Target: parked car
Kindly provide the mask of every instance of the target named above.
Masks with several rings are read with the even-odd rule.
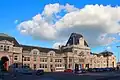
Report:
[[[109,68],[105,68],[105,71],[111,71],[111,69]]]
[[[90,72],[95,72],[95,69],[93,68],[88,68],[87,71]]]
[[[64,72],[65,68],[66,67],[55,67],[55,71],[58,72]]]
[[[74,71],[70,69],[66,69],[66,70],[63,71],[65,72],[72,72]]]
[[[103,68],[98,68],[98,72],[103,72]]]
[[[81,69],[77,71],[74,71],[75,74],[86,73],[88,71],[85,69]]]
[[[44,70],[40,69],[36,71],[36,75],[43,75],[44,74]]]
[[[86,73],[88,71],[85,69],[81,69],[82,73]]]

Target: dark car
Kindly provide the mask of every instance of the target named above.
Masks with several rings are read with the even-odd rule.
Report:
[[[88,68],[87,71],[90,72],[95,72],[95,69],[93,68]]]
[[[75,74],[86,73],[88,71],[85,69],[81,69],[79,70],[74,72]]]
[[[37,70],[36,73],[36,75],[43,75],[44,74],[44,70]]]
[[[66,70],[63,71],[65,72],[72,72],[74,71],[70,69],[66,69]]]
[[[103,68],[94,68],[95,70],[95,72],[102,72],[103,70]]]
[[[96,70],[96,72],[103,72],[105,70],[102,68],[95,68]]]
[[[82,73],[86,73],[88,71],[85,69],[81,69]]]
[[[109,68],[105,68],[106,71],[111,71],[113,69]]]

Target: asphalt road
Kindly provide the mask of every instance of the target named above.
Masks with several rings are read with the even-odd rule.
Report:
[[[5,75],[3,80],[120,80],[120,72],[103,72],[95,73],[91,73],[77,74],[78,75],[71,73],[57,72],[53,73],[46,73],[43,75],[37,76],[33,74],[34,75],[26,75],[20,74],[22,75],[18,74],[16,76],[11,74],[7,74]]]

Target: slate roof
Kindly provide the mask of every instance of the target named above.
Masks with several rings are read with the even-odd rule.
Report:
[[[65,49],[61,49],[62,52],[72,52],[72,48],[67,48]]]
[[[60,53],[62,52],[58,49],[48,48],[35,46],[22,45],[19,46],[23,47],[23,51],[26,50],[31,51],[33,49],[37,49],[41,52],[45,52],[48,53],[50,51],[55,51],[55,53]]]
[[[79,44],[79,39],[82,37],[84,37],[80,34],[76,33],[72,33],[69,38],[66,44],[67,47],[67,45],[71,45],[75,44],[75,45]],[[89,47],[86,41],[84,39],[84,45],[88,47]],[[74,41],[73,42],[73,40],[74,40]]]
[[[72,52],[72,48],[68,48],[64,49],[62,48],[68,45],[67,44],[72,45],[73,45],[73,38],[74,36],[75,42],[74,44],[79,44],[79,38],[83,37],[81,34],[73,33],[69,36],[71,37],[69,38],[67,43],[66,44],[65,46],[61,47],[61,49],[56,49],[50,48],[46,48],[35,46],[21,45],[22,48],[23,46],[23,50],[28,50],[37,49],[41,51],[41,52],[45,52],[54,51],[57,53],[68,52]],[[84,41],[86,46],[88,46],[87,42],[85,41]]]
[[[99,57],[100,56],[104,56],[105,57],[113,55],[113,53],[108,51],[105,51],[101,52],[99,54],[90,52],[92,53],[89,54],[93,55],[97,55]]]
[[[113,55],[113,53],[109,51],[104,51],[98,54],[102,54],[104,57]]]
[[[37,49],[41,52],[46,52],[46,53],[50,51],[55,51],[55,53],[69,52],[72,52],[72,48],[68,48],[64,49],[61,47],[61,49],[57,49],[49,48],[34,46],[24,45],[19,44],[15,38],[6,34],[2,33],[0,33],[0,40],[7,40],[11,42],[12,42],[12,40],[15,45],[13,46],[23,47],[23,50],[26,50],[31,51],[33,49]],[[73,33],[70,35],[70,39],[69,37],[68,41],[65,46],[67,46],[67,44],[72,45],[73,45],[73,38],[74,36],[75,42],[74,43],[77,44],[79,44],[79,38],[83,37],[81,34]],[[84,41],[86,46],[88,46],[87,42],[85,41]]]
[[[19,44],[15,38],[11,36],[6,35],[8,34],[0,33],[0,41],[3,40],[9,40],[7,41],[12,42],[16,45],[13,46],[19,46]]]

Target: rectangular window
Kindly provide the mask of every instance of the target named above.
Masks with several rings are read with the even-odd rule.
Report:
[[[9,47],[8,45],[6,50],[9,51]]]
[[[40,58],[40,62],[47,62],[47,58]]]
[[[47,64],[40,64],[39,67],[42,68],[47,68]]]
[[[69,68],[71,68],[71,64],[69,64]]]
[[[24,57],[24,61],[26,61],[26,57]]]
[[[39,67],[42,68],[41,64],[40,63]]]
[[[60,59],[55,59],[55,62],[62,62],[62,60]]]
[[[24,57],[24,61],[30,61],[30,57]]]
[[[36,64],[34,64],[34,69],[36,69]]]
[[[3,45],[1,45],[0,48],[0,50],[3,50]]]
[[[51,60],[50,58],[50,62],[53,62],[52,58]]]
[[[47,64],[45,64],[45,68],[47,68]]]
[[[55,59],[55,62],[61,62],[61,59]]]
[[[37,57],[35,55],[34,57],[34,61],[36,61]]]
[[[61,67],[61,64],[58,66]]]
[[[14,56],[14,60],[18,60],[18,56]]]
[[[4,51],[6,51],[6,46],[4,46]]]
[[[30,64],[24,64],[24,68],[30,68]]]
[[[29,58],[28,56],[27,61],[30,61],[30,57]]]
[[[44,62],[47,62],[47,58],[46,59],[45,57]]]
[[[72,59],[69,59],[69,62],[72,62]]]

